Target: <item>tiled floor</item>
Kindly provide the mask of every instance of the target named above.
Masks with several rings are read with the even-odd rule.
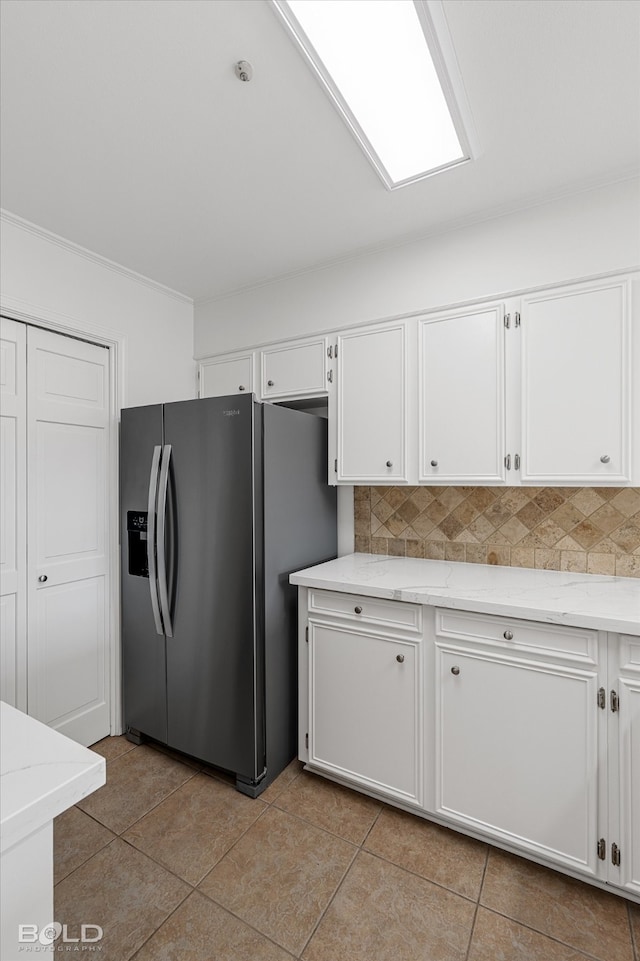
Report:
[[[104,961],[392,961],[640,961],[640,907],[392,808],[306,773],[295,761],[257,801],[242,796],[224,780],[185,760],[147,745],[135,747],[123,738],[107,738],[94,747],[107,758],[107,785],[55,821],[56,919],[73,935],[79,924],[98,924],[105,930],[100,952],[92,954]]]

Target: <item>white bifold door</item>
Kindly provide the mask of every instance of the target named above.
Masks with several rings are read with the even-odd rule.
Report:
[[[8,515],[15,517],[16,558],[27,555],[24,570],[15,575],[16,592],[10,608],[16,610],[14,641],[2,639],[3,648],[14,652],[2,658],[3,667],[16,664],[13,683],[8,673],[2,690],[15,696],[6,698],[27,713],[87,746],[109,733],[109,682],[108,659],[109,618],[108,497],[109,421],[109,366],[107,349],[27,325],[25,350],[19,344],[25,325],[2,319],[3,342],[16,342],[16,382],[24,385],[26,396],[11,402],[20,411],[26,411],[24,428],[16,418],[15,443],[6,447],[14,466],[2,472],[2,500]],[[20,374],[20,350],[25,366]]]

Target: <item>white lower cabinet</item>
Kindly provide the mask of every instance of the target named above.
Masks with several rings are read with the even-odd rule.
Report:
[[[442,611],[436,614],[435,662],[436,666],[436,813],[461,825],[581,872],[598,875],[598,695],[597,633]]]
[[[313,618],[309,620],[308,763],[310,767],[374,793],[412,805],[422,804],[422,729],[421,636],[387,636],[361,628],[357,624]],[[355,607],[366,607],[366,599],[353,598]]]
[[[640,900],[640,637],[462,611],[440,609],[329,590],[300,588],[300,756],[307,768],[444,824]]]

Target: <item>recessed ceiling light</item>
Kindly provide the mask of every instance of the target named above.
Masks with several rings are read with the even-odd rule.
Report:
[[[472,159],[472,120],[440,0],[318,0],[272,0],[275,7],[388,188],[402,186]]]

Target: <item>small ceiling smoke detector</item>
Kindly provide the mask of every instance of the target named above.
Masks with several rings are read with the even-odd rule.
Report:
[[[248,61],[240,60],[235,65],[235,74],[242,82],[248,82],[252,79],[253,73],[253,67]]]

